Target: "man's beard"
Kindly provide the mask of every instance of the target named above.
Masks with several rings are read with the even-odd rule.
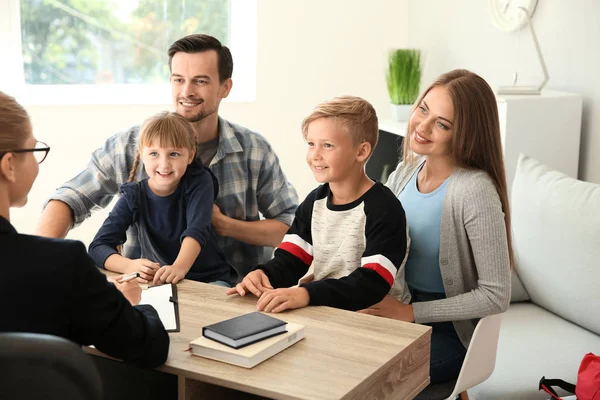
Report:
[[[185,118],[188,122],[193,123],[198,122],[204,119],[210,113],[201,112],[197,114],[190,117],[185,117]]]
[[[202,111],[195,115],[189,117],[185,117],[190,123],[194,123],[198,122],[211,115],[218,112],[217,108],[214,109]]]
[[[188,122],[193,123],[198,122],[202,120],[213,113],[215,111],[211,110],[204,110],[206,111],[201,111],[194,115],[190,116],[184,116],[184,117]],[[180,102],[184,102],[189,101],[194,103],[199,102],[198,105],[201,105],[205,103],[203,99],[188,99],[182,98],[184,99],[178,99],[178,103]]]

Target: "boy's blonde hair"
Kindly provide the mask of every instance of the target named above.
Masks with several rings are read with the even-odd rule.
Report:
[[[140,129],[140,133],[138,141],[138,147],[132,169],[129,176],[128,182],[132,182],[135,177],[139,163],[141,150],[145,146],[150,146],[156,143],[161,147],[185,148],[192,152],[196,151],[197,146],[195,138],[195,133],[191,124],[182,116],[174,112],[163,111],[145,120]]]
[[[306,139],[309,124],[314,121],[321,118],[330,118],[345,128],[346,132],[350,135],[355,145],[360,143],[367,142],[371,145],[371,154],[378,141],[378,120],[375,109],[369,102],[359,97],[353,96],[340,96],[318,104],[308,116],[303,121],[301,126],[303,135]]]

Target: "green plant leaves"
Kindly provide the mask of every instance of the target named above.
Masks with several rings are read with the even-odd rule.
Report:
[[[393,104],[413,104],[417,98],[419,93],[421,74],[421,54],[420,50],[414,49],[396,49],[391,51],[389,55],[388,70],[386,76],[386,80],[391,102]]]

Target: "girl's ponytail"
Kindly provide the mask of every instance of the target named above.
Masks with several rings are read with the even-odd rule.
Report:
[[[130,174],[127,182],[133,182],[134,179],[136,174],[139,163],[140,158],[140,154],[138,150],[136,153],[136,154]]]

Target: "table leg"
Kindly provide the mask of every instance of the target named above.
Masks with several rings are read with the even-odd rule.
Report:
[[[263,400],[267,398],[239,391],[232,389],[194,380],[183,376],[178,376],[178,400],[200,400],[204,399],[217,400],[227,400],[231,399],[242,400]]]

